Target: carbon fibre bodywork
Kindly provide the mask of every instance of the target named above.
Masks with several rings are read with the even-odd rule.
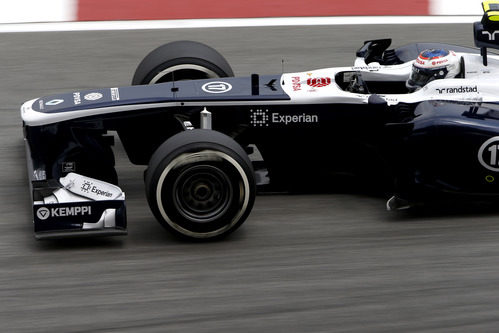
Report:
[[[114,138],[108,131],[116,131],[131,162],[135,164],[148,165],[153,155],[164,142],[178,133],[202,127],[200,117],[203,109],[211,114],[212,124],[211,130],[223,133],[237,142],[249,155],[257,149],[260,156],[252,161],[257,183],[262,191],[331,191],[348,189],[369,188],[385,194],[392,194],[414,204],[443,196],[490,197],[499,195],[499,98],[496,93],[499,57],[489,55],[487,67],[482,62],[482,58],[477,49],[434,43],[412,44],[388,51],[389,40],[369,41],[358,51],[354,66],[322,69],[307,72],[233,78],[202,79],[161,83],[149,85],[76,91],[27,101],[21,108],[27,149],[28,166],[34,209],[35,234],[40,238],[87,234],[126,234],[125,194],[116,196],[116,200],[88,196],[89,192],[110,193],[109,186],[118,184],[112,147]],[[421,51],[428,48],[453,49],[462,59],[461,77],[431,82],[421,90],[411,93],[404,87],[414,60]],[[56,190],[68,190],[69,199],[55,206],[48,199]],[[61,179],[72,176],[70,184],[80,181],[82,185],[74,187],[61,185]]]

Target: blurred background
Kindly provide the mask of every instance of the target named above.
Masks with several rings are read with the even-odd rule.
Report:
[[[237,75],[280,73],[282,69],[289,72],[336,66],[351,66],[356,50],[368,39],[393,37],[393,46],[422,41],[473,46],[471,17],[453,24],[352,24],[339,25],[188,28],[137,30],[113,31],[42,31],[37,24],[28,32],[0,33],[0,200],[0,332],[155,332],[471,332],[495,332],[499,326],[499,225],[497,208],[474,210],[457,206],[453,212],[422,212],[413,216],[385,211],[386,198],[354,193],[258,196],[249,220],[231,237],[221,242],[193,244],[179,241],[163,230],[151,214],[144,195],[143,166],[131,166],[118,140],[115,149],[117,170],[122,188],[126,192],[129,235],[125,237],[38,242],[33,239],[32,214],[25,168],[26,160],[18,106],[28,99],[65,91],[129,85],[137,65],[147,53],[161,44],[180,39],[200,41],[218,49],[227,59]],[[27,25],[7,23],[121,20],[269,17],[282,16],[323,16],[434,15],[440,23],[440,15],[481,15],[480,0],[347,0],[202,0],[1,0],[0,5],[0,26],[19,27]]]
[[[282,17],[314,16],[401,15],[481,15],[481,0],[380,0],[376,1],[366,0],[353,1],[349,0],[312,0],[308,1],[296,0],[255,0],[249,1],[217,0],[211,1],[208,6],[206,0],[185,0],[181,1],[163,0],[20,0],[16,1],[1,1],[0,6],[0,23],[40,22],[112,20],[126,20],[216,18]]]

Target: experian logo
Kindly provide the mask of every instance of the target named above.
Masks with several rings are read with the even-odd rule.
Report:
[[[250,109],[250,123],[255,127],[267,127],[271,124],[281,124],[285,125],[294,124],[315,123],[319,123],[319,116],[315,114],[307,114],[305,113],[292,115],[286,114],[281,114],[277,112],[271,112],[267,109]]]
[[[282,115],[278,113],[272,113],[272,122],[275,123],[283,123],[287,125],[291,123],[318,123],[318,115],[309,115],[304,113],[299,115]]]
[[[95,186],[92,182],[88,181],[84,181],[83,186],[82,184],[81,191],[82,191],[86,193],[94,193],[99,196],[112,197],[112,193],[108,192],[109,191],[102,190]]]
[[[36,215],[41,220],[45,220],[51,217],[59,217],[80,216],[91,215],[91,206],[84,206],[80,207],[76,206],[77,207],[62,207],[52,208],[42,207],[38,209]]]

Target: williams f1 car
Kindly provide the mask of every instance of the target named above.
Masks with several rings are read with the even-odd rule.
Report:
[[[390,49],[391,39],[369,40],[359,49],[353,66],[312,70],[307,72],[235,77],[229,64],[217,51],[203,44],[189,41],[173,42],[157,48],[144,58],[136,70],[131,86],[70,92],[26,101],[21,108],[27,155],[35,234],[38,239],[88,235],[117,235],[126,233],[125,195],[119,186],[112,147],[114,136],[108,132],[115,130],[132,164],[147,165],[144,177],[147,200],[157,220],[174,234],[193,239],[213,239],[223,237],[238,228],[250,214],[258,185],[262,190],[283,191],[334,190],[338,184],[371,185],[390,194],[389,209],[398,209],[446,196],[495,197],[499,194],[499,57],[487,53],[488,48],[499,48],[498,2],[486,2],[483,20],[474,24],[474,38],[478,49],[435,43],[418,43]],[[426,69],[420,68],[417,77],[413,75],[415,60],[426,49],[451,51],[459,60],[458,76],[431,80],[414,92],[408,88],[408,78],[419,79]]]

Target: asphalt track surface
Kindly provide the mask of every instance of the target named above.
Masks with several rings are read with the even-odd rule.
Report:
[[[384,198],[345,193],[310,195],[267,195],[258,197],[253,212],[240,230],[221,242],[196,244],[178,241],[163,230],[150,213],[144,196],[143,167],[131,166],[121,148],[117,146],[117,163],[122,187],[127,194],[129,233],[126,237],[63,241],[35,241],[33,237],[19,106],[23,101],[43,95],[76,89],[128,85],[137,64],[147,52],[162,43],[182,39],[198,40],[213,46],[224,54],[238,75],[280,73],[283,59],[286,72],[352,64],[354,51],[367,39],[393,36],[395,45],[418,41],[443,41],[472,46],[472,30],[470,25],[379,26],[239,28],[104,32],[18,33],[0,35],[0,175],[0,331],[5,332],[365,332],[408,331],[445,332],[496,331],[499,324],[499,211],[476,209],[407,215],[386,212]]]

